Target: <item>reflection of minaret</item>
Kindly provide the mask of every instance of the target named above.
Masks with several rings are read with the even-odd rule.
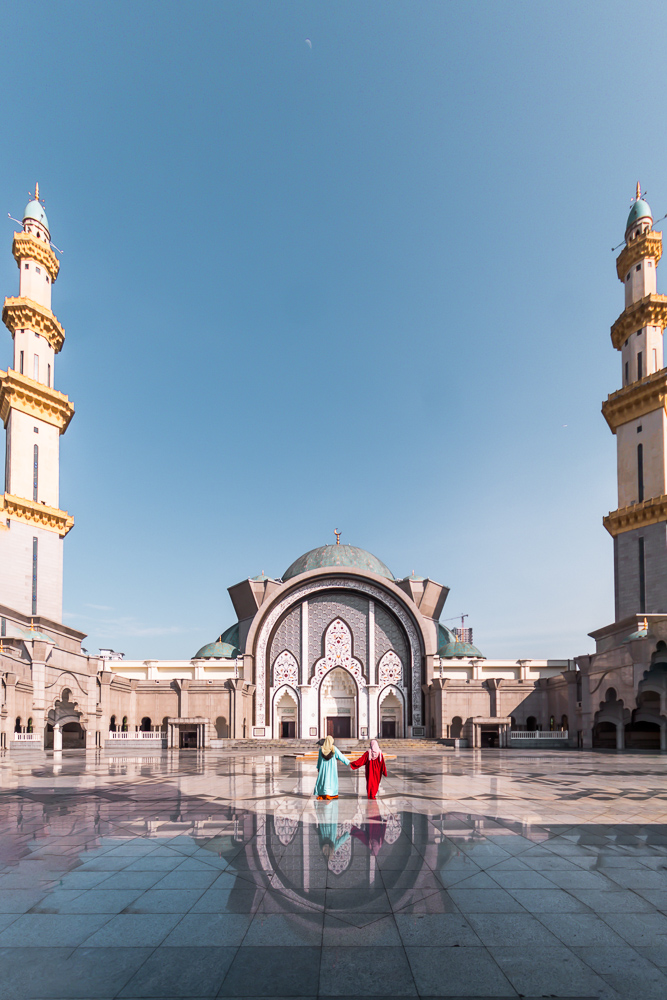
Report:
[[[662,253],[662,234],[652,229],[652,213],[637,184],[637,197],[632,204],[626,227],[625,246],[617,259],[617,274],[625,289],[625,308],[610,330],[613,346],[622,354],[622,388],[609,396],[601,409],[617,441],[618,508],[604,518],[604,525],[614,539],[615,615],[617,621],[639,612],[662,613],[667,611],[667,414],[664,406],[667,396],[667,371],[663,367],[663,330],[667,322],[667,296],[656,294],[656,269]]]
[[[64,344],[64,331],[51,310],[51,288],[58,275],[59,262],[51,247],[47,218],[36,186],[35,195],[25,210],[22,231],[15,233],[12,250],[19,269],[19,296],[5,299],[2,319],[14,338],[14,365],[5,372],[0,372],[0,413],[6,432],[5,493],[0,498],[0,603],[25,615],[39,615],[60,623],[62,617],[62,588],[63,538],[73,525],[73,518],[59,508],[59,438],[65,431],[73,415],[74,409],[67,396],[55,390],[55,356]]]

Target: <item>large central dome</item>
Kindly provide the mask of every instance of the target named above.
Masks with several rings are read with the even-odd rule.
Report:
[[[347,567],[370,572],[394,581],[394,576],[383,562],[367,551],[354,546],[342,544],[329,544],[309,551],[295,560],[283,574],[283,580],[287,581],[303,573],[325,567]]]

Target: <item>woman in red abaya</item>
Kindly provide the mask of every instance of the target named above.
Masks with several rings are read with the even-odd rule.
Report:
[[[363,754],[360,758],[350,764],[352,769],[357,769],[364,765],[365,769],[368,799],[375,799],[379,788],[382,776],[387,776],[385,761],[377,740],[372,739],[370,743],[370,749]]]

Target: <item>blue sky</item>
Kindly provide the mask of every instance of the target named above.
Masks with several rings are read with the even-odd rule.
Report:
[[[659,61],[646,87],[635,70],[649,56],[628,46],[634,31],[659,39],[667,27],[667,8],[660,4],[391,2],[65,3],[4,4],[0,99],[6,141],[0,176],[4,212],[21,213],[38,179],[56,244],[65,250],[52,304],[68,335],[56,368],[56,383],[78,410],[61,446],[61,503],[77,520],[65,544],[65,621],[89,634],[86,647],[114,646],[129,657],[186,658],[235,620],[226,587],[260,571],[278,577],[301,552],[335,539],[370,549],[399,576],[415,570],[452,588],[442,619],[466,612],[487,657],[571,657],[592,649],[587,632],[613,620],[612,545],[600,517],[615,506],[615,441],[600,414],[600,402],[620,385],[620,358],[611,346],[608,329],[624,306],[610,248],[620,242],[635,183],[639,179],[657,218],[667,212],[665,87]],[[8,219],[0,268],[2,294],[17,293]],[[0,366],[11,363],[11,338],[0,341]]]

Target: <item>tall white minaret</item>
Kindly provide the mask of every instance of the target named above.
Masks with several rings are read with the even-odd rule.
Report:
[[[39,616],[61,623],[62,617],[63,539],[73,525],[73,518],[59,507],[59,441],[75,411],[67,396],[55,390],[55,357],[64,344],[64,330],[51,310],[51,290],[59,271],[59,262],[51,246],[47,217],[37,188],[25,210],[22,231],[15,233],[12,248],[19,270],[19,296],[5,299],[2,317],[14,340],[13,368],[0,372],[0,415],[6,430],[5,491],[0,498],[0,605],[28,616]]]
[[[603,404],[602,411],[617,440],[618,507],[602,520],[614,540],[615,621],[640,613],[667,613],[667,370],[663,366],[663,330],[667,324],[667,297],[656,293],[656,270],[662,254],[662,233],[654,231],[652,213],[638,186],[626,225],[625,246],[617,259],[617,274],[625,289],[625,308],[611,328],[612,345],[621,353],[621,389],[611,394]]]

